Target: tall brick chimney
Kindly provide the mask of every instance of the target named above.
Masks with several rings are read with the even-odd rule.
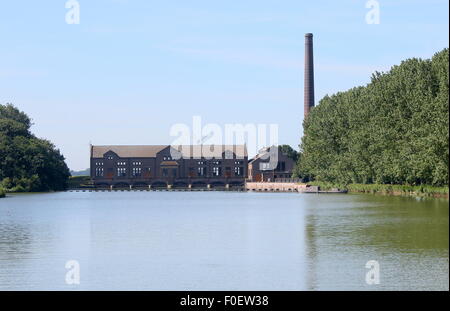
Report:
[[[308,32],[305,36],[305,59],[304,92],[304,119],[309,114],[310,108],[314,106],[314,72],[313,49],[313,34]]]

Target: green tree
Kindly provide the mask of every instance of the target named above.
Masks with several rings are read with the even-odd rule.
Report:
[[[16,191],[37,191],[60,190],[66,189],[68,179],[70,175],[68,168],[59,150],[50,142],[46,140],[37,138],[30,132],[31,120],[25,113],[20,111],[10,103],[6,105],[0,105],[0,187]]]
[[[439,186],[448,184],[449,138],[448,70],[449,52],[446,48],[429,60],[413,59],[406,60],[386,73],[376,72],[367,86],[356,88],[330,96],[325,96],[317,107],[313,108],[304,123],[304,136],[301,143],[299,159],[295,174],[303,178],[340,184],[359,183],[403,184],[418,185],[426,184]]]
[[[287,156],[295,161],[299,160],[298,159],[298,152],[291,147],[292,146],[286,145],[280,145],[279,148],[280,152],[287,155]]]

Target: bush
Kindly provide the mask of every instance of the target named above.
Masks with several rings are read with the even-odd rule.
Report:
[[[6,191],[2,188],[0,188],[0,198],[4,198],[6,194]]]
[[[345,185],[341,184],[322,182],[314,181],[307,183],[311,185],[318,186],[323,190],[329,190],[335,188],[345,189],[350,192],[359,193],[369,193],[376,194],[374,193],[389,194],[396,194],[428,196],[448,196],[449,192],[449,187],[437,187],[422,185],[418,186],[406,185],[376,184],[351,184]]]

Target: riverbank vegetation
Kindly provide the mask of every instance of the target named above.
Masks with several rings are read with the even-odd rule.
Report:
[[[449,197],[449,188],[445,186],[442,187],[438,187],[426,185],[418,185],[414,186],[410,185],[401,185],[379,184],[336,184],[324,182],[313,181],[307,183],[314,186],[319,186],[323,190],[330,190],[336,188],[344,189],[350,192],[355,193],[385,194],[394,195],[412,195],[416,196],[439,197]]]
[[[448,99],[449,85],[449,50],[445,49],[426,60],[413,58],[403,62],[386,73],[376,72],[367,86],[354,88],[348,91],[325,97],[321,100],[319,105],[313,108],[304,123],[304,136],[301,143],[300,154],[295,176],[306,180],[335,185],[343,185],[349,190],[368,192],[443,192],[448,195],[449,141],[449,103]]]
[[[67,183],[70,173],[63,156],[60,152],[50,141],[36,137],[29,131],[32,123],[30,118],[11,104],[3,105],[0,104],[0,188],[7,192],[51,191],[63,190],[67,188]]]
[[[93,186],[91,182],[91,179],[89,175],[78,175],[76,176],[71,176],[68,181],[68,188],[71,189],[88,188],[92,188]]]

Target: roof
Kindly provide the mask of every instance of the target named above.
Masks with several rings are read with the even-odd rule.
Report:
[[[171,146],[175,149],[181,152],[183,158],[202,158],[200,157],[209,158],[222,158],[222,154],[225,152],[233,153],[239,158],[243,158],[248,156],[247,149],[245,145],[181,145],[179,146]]]
[[[120,157],[124,158],[128,158],[135,157],[135,158],[156,157],[157,153],[169,146],[166,145],[108,145],[104,146],[92,146],[92,158],[102,158],[107,151],[112,151]]]
[[[265,158],[261,160],[269,160],[269,156],[268,154],[270,151],[270,147],[264,147],[266,148],[262,148],[257,155],[256,155],[251,159],[249,161],[250,164],[263,157]],[[272,146],[277,148],[278,154],[282,153],[278,146]]]
[[[116,153],[119,157],[126,158],[137,158],[156,157],[157,154],[166,148],[170,147],[170,145],[106,145],[102,146],[92,146],[91,157],[94,158],[103,158],[105,153],[109,151]],[[232,152],[239,158],[247,157],[247,149],[245,145],[180,145],[171,147],[181,153],[182,158],[199,158],[203,157],[208,158],[222,158],[222,152]]]

